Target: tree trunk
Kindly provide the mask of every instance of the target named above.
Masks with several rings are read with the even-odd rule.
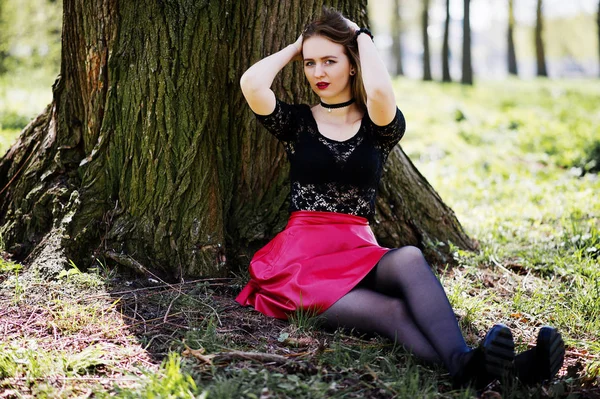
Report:
[[[423,50],[423,81],[431,81],[432,79],[430,61],[429,37],[428,34],[429,12],[429,0],[423,0],[422,21],[422,28]]]
[[[444,31],[442,53],[442,82],[453,82],[450,74],[450,67],[449,63],[450,59],[449,38],[450,17],[450,0],[446,0],[446,17],[444,27]]]
[[[303,25],[320,10],[320,1],[270,0],[239,2],[203,2],[183,0],[137,2],[64,0],[61,73],[53,87],[53,103],[22,131],[17,142],[0,162],[0,245],[19,259],[49,275],[57,273],[69,259],[83,267],[95,258],[107,258],[124,265],[136,264],[165,276],[223,275],[234,267],[246,266],[250,255],[284,226],[287,219],[288,173],[283,147],[260,127],[242,97],[238,82],[242,72],[256,61],[294,41]],[[384,246],[419,245],[433,261],[449,262],[448,242],[469,250],[476,245],[466,236],[456,218],[398,147],[390,156],[377,205],[378,213],[374,229]],[[273,86],[279,98],[293,102],[314,102],[298,62],[284,69]],[[360,24],[366,23],[365,1],[340,0],[331,4]]]
[[[464,0],[464,7],[463,30],[463,44],[462,51],[463,49],[462,60],[462,75],[461,84],[473,85],[473,77],[471,55],[471,39],[470,16],[470,0]]]
[[[536,15],[535,38],[536,57],[537,65],[537,76],[541,76],[546,77],[548,76],[547,72],[543,39],[542,35],[543,31],[543,16],[542,12],[543,6],[543,0],[537,0]]]
[[[400,6],[401,0],[393,0],[393,8],[391,24],[392,28],[392,51],[395,61],[395,72],[396,76],[404,74],[402,61],[402,51],[401,28],[401,10]]]
[[[0,29],[0,75],[1,75],[7,72],[6,63],[6,59],[8,56],[9,36],[8,38],[5,29]],[[5,7],[4,0],[0,0],[0,27],[3,28],[7,26]]]
[[[598,51],[599,59],[599,76],[600,74],[600,0],[598,4],[597,15],[597,27],[598,43],[598,47],[599,53]]]
[[[514,28],[515,24],[514,9],[514,0],[509,0],[509,5],[508,28],[507,32],[508,46],[508,68],[509,74],[517,76],[518,74],[518,69],[514,41]]]

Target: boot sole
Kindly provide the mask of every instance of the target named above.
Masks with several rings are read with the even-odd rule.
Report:
[[[562,366],[564,359],[565,350],[564,346],[564,342],[559,332],[553,327],[546,326],[539,330],[537,343],[536,356],[539,363],[537,366],[540,367],[542,380],[550,380],[556,375]]]
[[[509,328],[505,325],[501,324],[496,324],[489,332],[485,338],[483,344],[485,369],[490,376],[500,380],[506,378],[514,359],[515,354],[513,337]]]

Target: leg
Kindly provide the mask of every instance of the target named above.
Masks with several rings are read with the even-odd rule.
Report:
[[[322,314],[327,326],[332,328],[343,327],[353,329],[367,333],[374,332],[403,344],[405,348],[424,360],[435,363],[439,363],[440,359],[437,353],[423,334],[416,326],[401,299],[391,297],[365,288],[356,288],[339,300]]]
[[[466,359],[465,355],[470,351],[464,340],[453,311],[441,284],[430,268],[422,254],[418,248],[409,246],[388,252],[380,261],[375,269],[374,282],[374,290],[396,297],[403,298],[409,312],[415,321],[417,326],[431,343],[452,375],[456,374]]]
[[[372,281],[375,290],[393,296],[402,298],[417,327],[431,344],[438,354],[457,384],[464,385],[474,380],[479,384],[486,384],[496,378],[502,379],[507,373],[514,356],[514,345],[510,331],[506,326],[496,325],[490,330],[480,346],[476,351],[471,350],[466,344],[442,285],[433,273],[419,249],[414,247],[404,247],[388,253],[382,258],[376,267]]]

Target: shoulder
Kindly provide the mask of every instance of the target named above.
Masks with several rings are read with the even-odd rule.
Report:
[[[406,122],[403,113],[396,106],[396,112],[394,117],[389,124],[381,126],[377,125],[372,121],[367,112],[363,117],[363,124],[366,130],[376,137],[383,139],[387,141],[391,140],[397,143],[403,136],[406,129]]]
[[[305,124],[305,113],[310,113],[310,109],[307,105],[301,104],[291,104],[277,99],[274,110],[269,115],[263,115],[254,113],[258,121],[279,140],[286,142],[290,142],[295,140],[297,136],[298,128]]]
[[[305,104],[294,104],[283,101],[279,99],[276,99],[275,106],[272,112],[265,115],[259,114],[253,111],[257,118],[268,118],[278,114],[294,114],[301,115],[306,114],[307,111],[310,112],[310,107]]]
[[[391,122],[385,125],[379,125],[375,124],[369,116],[368,112],[365,112],[363,119],[363,124],[370,127],[371,129],[378,130],[399,129],[404,130],[406,126],[405,118],[403,114],[397,106],[396,111],[394,117]]]

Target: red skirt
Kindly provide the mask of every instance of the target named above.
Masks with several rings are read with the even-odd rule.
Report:
[[[282,319],[300,308],[318,314],[324,311],[355,287],[373,268],[389,249],[378,245],[366,218],[357,216],[331,212],[297,211],[291,214],[286,228],[255,254],[249,266],[251,279],[235,300],[245,306],[252,306],[263,314]]]

